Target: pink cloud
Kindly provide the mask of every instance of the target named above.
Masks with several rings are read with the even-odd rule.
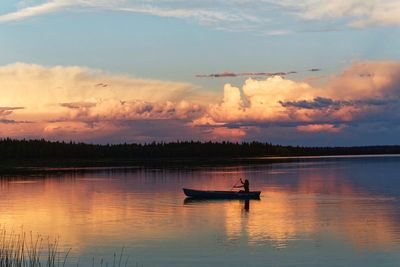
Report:
[[[237,141],[246,136],[246,130],[242,128],[234,128],[220,127],[216,127],[212,129],[210,137],[213,139],[226,140],[235,140]]]
[[[262,80],[248,78],[241,87],[225,83],[222,98],[216,92],[212,95],[193,92],[193,85],[177,82],[168,82],[138,79],[127,76],[111,75],[88,69],[77,67],[47,67],[24,64],[15,64],[0,68],[0,82],[5,86],[0,98],[0,137],[44,137],[54,140],[87,140],[139,141],[189,139],[212,140],[241,140],[254,136],[259,140],[264,138],[259,129],[285,128],[300,134],[326,133],[331,134],[347,131],[350,126],[372,121],[387,122],[388,127],[399,124],[400,116],[400,62],[357,62],[346,69],[340,74],[329,77],[325,83],[317,86],[307,82],[288,79],[276,75]],[[267,138],[273,138],[272,132]]]
[[[298,73],[298,71],[287,71],[285,72],[241,72],[237,73],[233,72],[226,72],[207,74],[200,74],[196,75],[196,77],[201,78],[219,78],[232,77],[249,76],[253,77],[258,76],[264,76],[268,77],[277,76],[285,76]],[[313,72],[321,71],[322,70],[318,68],[311,68],[313,69],[306,70],[304,71]]]
[[[357,121],[384,113],[387,107],[396,105],[400,95],[400,62],[364,62],[353,64],[340,75],[331,77],[328,82],[320,87],[316,87],[304,81],[295,81],[276,76],[261,80],[247,79],[242,88],[226,84],[224,88],[224,96],[219,103],[211,104],[205,115],[195,121],[195,125],[202,125],[202,122],[211,125],[235,124],[239,125],[252,123],[261,125],[274,124],[310,124],[310,127],[302,126],[298,129],[309,129],[321,131],[332,132],[344,129],[335,127],[315,127],[315,125],[330,125],[337,122],[343,123]]]
[[[339,126],[331,124],[311,124],[307,125],[304,125],[298,126],[295,128],[299,131],[304,132],[325,132],[338,133],[342,131],[345,127],[345,125],[339,125]]]
[[[11,114],[16,110],[24,109],[24,107],[0,107],[0,117],[5,116],[7,116]]]

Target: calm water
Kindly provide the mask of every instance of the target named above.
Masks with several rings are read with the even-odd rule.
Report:
[[[23,226],[24,230],[52,237],[59,236],[62,249],[72,247],[69,265],[91,266],[92,257],[112,261],[113,252],[119,252],[123,246],[131,266],[187,266],[394,266],[400,266],[400,157],[373,157],[367,158],[310,159],[301,162],[262,164],[249,166],[210,167],[175,169],[139,169],[126,172],[105,170],[97,172],[25,177],[3,178],[0,184],[0,223],[3,227],[17,231]],[[187,201],[181,191],[182,187],[229,190],[239,177],[250,179],[251,188],[263,191],[261,200],[243,201]]]

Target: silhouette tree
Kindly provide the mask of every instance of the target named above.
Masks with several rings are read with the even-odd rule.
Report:
[[[0,140],[0,159],[4,160],[35,159],[121,159],[171,158],[228,158],[271,156],[311,156],[334,155],[388,154],[400,154],[400,146],[368,146],[346,147],[311,147],[274,145],[270,143],[254,142],[244,142],[240,143],[228,142],[219,142],[181,141],[165,143],[166,142],[155,142],[142,144],[138,143],[126,144],[109,144],[103,145],[59,141],[53,142],[42,139],[38,140],[19,140],[6,138]]]

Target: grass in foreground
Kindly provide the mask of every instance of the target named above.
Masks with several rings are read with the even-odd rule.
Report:
[[[19,234],[13,231],[9,232],[2,228],[0,231],[0,267],[65,267],[67,263],[71,248],[66,250],[62,250],[59,245],[59,238],[52,240],[49,238],[44,239],[43,237],[39,235],[33,236],[32,231],[28,236],[23,230]],[[124,248],[122,248],[120,254],[118,255],[114,253],[113,261],[109,263],[102,258],[97,262],[94,257],[90,266],[111,267],[127,267],[129,257],[124,257]],[[75,266],[79,266],[78,262]]]

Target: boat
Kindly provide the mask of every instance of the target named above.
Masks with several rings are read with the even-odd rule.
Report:
[[[184,194],[188,197],[200,199],[259,199],[260,197],[261,191],[240,192],[230,191],[219,191],[199,190],[183,188],[183,190]]]

